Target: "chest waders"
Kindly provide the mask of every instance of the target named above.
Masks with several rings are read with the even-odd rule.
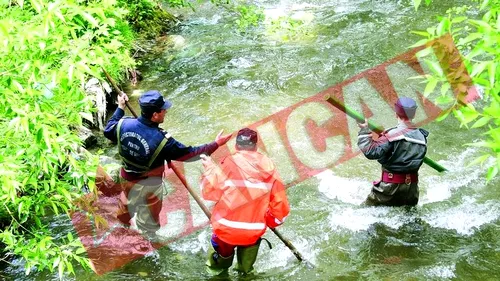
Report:
[[[159,220],[159,214],[161,210],[161,202],[163,194],[162,184],[151,184],[151,182],[157,182],[152,178],[146,177],[138,182],[129,190],[124,190],[127,200],[122,203],[126,206],[128,215],[136,216],[136,225],[141,231],[145,231],[150,235],[154,234],[160,227]],[[151,158],[146,165],[141,165],[125,158],[122,154],[123,152],[120,139],[120,131],[123,120],[122,118],[117,125],[117,136],[119,153],[124,165],[123,165],[126,172],[132,171],[133,172],[146,173],[151,170],[151,166],[154,162],[168,141],[167,137],[163,139],[154,152]],[[133,167],[133,171],[129,169]]]

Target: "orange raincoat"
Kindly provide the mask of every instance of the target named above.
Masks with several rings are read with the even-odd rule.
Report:
[[[265,232],[267,226],[275,227],[283,223],[290,210],[284,186],[280,179],[273,163],[268,157],[256,151],[238,150],[234,155],[226,157],[222,160],[220,167],[213,163],[206,167],[202,179],[202,191],[204,199],[218,202],[214,206],[211,218],[211,223],[214,233],[223,241],[232,245],[253,245]]]

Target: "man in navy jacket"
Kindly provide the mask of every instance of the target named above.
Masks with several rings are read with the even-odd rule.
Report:
[[[198,161],[200,153],[210,155],[220,146],[224,145],[230,138],[232,134],[222,135],[222,131],[218,134],[214,142],[198,146],[187,146],[174,139],[170,134],[158,127],[164,120],[167,111],[173,104],[167,100],[155,89],[144,93],[139,99],[139,103],[142,115],[137,118],[124,117],[124,110],[128,97],[124,94],[118,97],[118,107],[105,128],[104,135],[113,142],[117,142],[120,156],[122,160],[122,167],[119,174],[124,181],[135,183],[132,188],[125,188],[122,192],[122,202],[126,208],[119,217],[122,222],[129,224],[131,214],[136,214],[136,224],[140,230],[149,234],[154,234],[159,228],[159,216],[161,209],[161,201],[163,197],[162,179],[165,161]]]

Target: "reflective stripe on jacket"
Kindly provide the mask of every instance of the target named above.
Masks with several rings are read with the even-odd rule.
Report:
[[[362,128],[358,134],[358,146],[368,159],[376,159],[381,164],[383,169],[395,173],[416,173],[422,164],[427,151],[427,137],[429,133],[424,129],[409,127],[404,123],[400,123],[398,126],[387,130],[382,133],[376,141],[372,139],[371,131],[367,128]]]
[[[163,172],[164,161],[176,160],[179,161],[194,161],[199,159],[199,155],[204,153],[210,155],[219,147],[215,141],[204,145],[196,146],[186,146],[176,140],[168,133],[159,128],[159,124],[140,116],[137,118],[122,118],[125,112],[118,107],[115,112],[108,122],[103,134],[109,139],[119,144],[119,150],[123,165],[122,172],[125,172],[125,179],[130,180],[136,180],[148,176],[161,176]]]
[[[202,192],[205,199],[217,202],[212,211],[211,223],[215,234],[226,243],[234,245],[253,245],[265,232],[267,226],[275,227],[281,224],[289,213],[289,206],[284,186],[279,177],[272,161],[266,156],[258,152],[241,150],[223,159],[220,166],[213,164],[207,168],[202,177]]]

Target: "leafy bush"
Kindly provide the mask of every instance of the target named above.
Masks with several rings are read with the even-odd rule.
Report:
[[[66,214],[75,208],[73,201],[81,195],[81,188],[88,184],[92,190],[97,162],[96,156],[78,154],[77,150],[82,141],[77,137],[76,128],[82,124],[82,116],[86,116],[92,109],[92,104],[83,91],[83,84],[89,76],[100,77],[101,65],[116,77],[122,68],[134,65],[128,53],[132,37],[124,18],[126,10],[116,7],[114,0],[75,1],[67,0],[52,2],[44,0],[0,2],[0,89],[0,198],[1,241],[10,255],[16,255],[24,260],[27,274],[34,268],[58,270],[60,277],[65,271],[73,272],[72,262],[76,261],[85,267],[89,266],[87,259],[82,256],[84,249],[78,240],[70,232],[57,240],[48,225],[47,216]]]
[[[172,15],[162,8],[160,4],[155,0],[120,0],[120,6],[126,8],[129,12],[125,18],[134,29],[138,33],[147,38],[152,38],[166,32],[177,19]],[[185,1],[171,2],[177,5],[184,5]]]
[[[475,85],[484,91],[483,101],[487,104],[482,108],[476,108],[471,104],[456,107],[453,111],[453,115],[460,121],[463,126],[468,126],[472,123],[471,128],[488,126],[488,130],[481,141],[470,145],[486,148],[486,152],[478,158],[471,162],[471,164],[483,163],[490,158],[496,159],[496,164],[488,168],[487,179],[490,180],[497,175],[500,169],[500,34],[500,0],[475,0],[469,5],[458,7],[448,10],[446,15],[441,18],[437,26],[429,28],[425,31],[414,32],[425,37],[421,43],[450,33],[456,45],[462,55],[462,60]],[[449,89],[450,86],[446,78],[436,74],[427,78],[426,92],[430,92],[436,87],[441,87],[443,95],[447,92],[442,89]],[[417,9],[421,2],[420,0],[413,0]],[[432,0],[425,0],[426,4],[430,4]],[[474,18],[470,18],[467,14],[474,14]]]

